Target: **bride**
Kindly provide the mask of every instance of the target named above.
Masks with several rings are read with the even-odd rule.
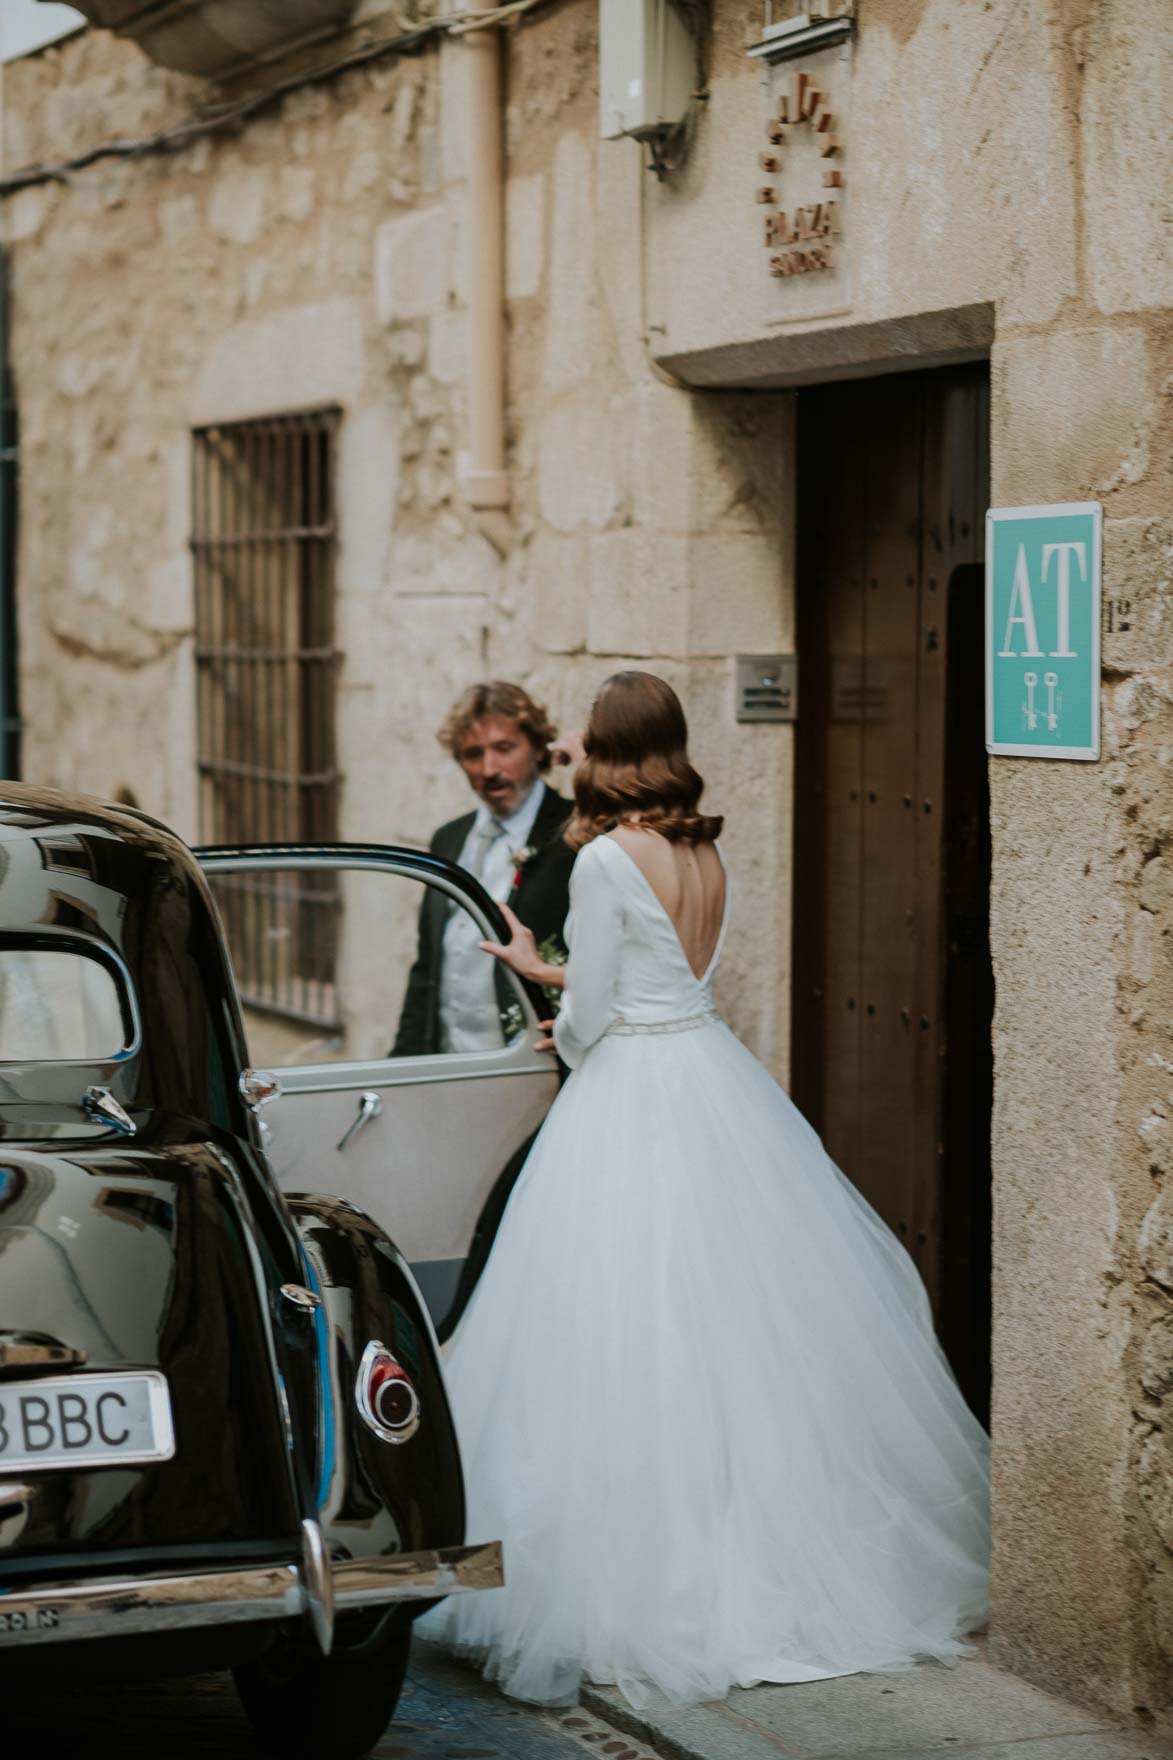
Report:
[[[670,686],[648,673],[618,672],[602,686],[585,732],[568,839],[575,847],[566,971],[540,961],[530,933],[512,917],[510,943],[487,949],[536,983],[566,987],[552,1038],[571,1072],[517,1182],[482,1279],[454,1336],[445,1364],[469,1485],[469,1538],[505,1540],[506,1587],[442,1604],[420,1628],[479,1661],[511,1696],[542,1703],[573,1702],[583,1679],[615,1684],[638,1706],[653,1687],[677,1703],[722,1697],[733,1684],[797,1682],[957,1656],[986,1611],[988,1541],[987,1437],[965,1404],[934,1335],[927,1296],[906,1251],[827,1156],[811,1126],[715,1013],[711,992],[728,916],[726,875],[716,844],[722,821],[697,810],[703,784],[687,758],[684,711]]]

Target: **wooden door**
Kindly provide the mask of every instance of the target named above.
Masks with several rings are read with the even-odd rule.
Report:
[[[905,1242],[926,1280],[947,1349],[975,1405],[987,1398],[989,1115],[988,813],[982,716],[981,563],[988,478],[988,379],[985,364],[814,389],[801,395],[798,622],[801,688],[796,791],[793,1092],[833,1156]],[[963,916],[965,952],[956,945]]]

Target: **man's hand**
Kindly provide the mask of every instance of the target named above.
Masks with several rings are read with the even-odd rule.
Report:
[[[539,1027],[545,1036],[536,1041],[534,1046],[535,1050],[557,1054],[555,1041],[552,1035],[554,1023],[552,1019],[539,1022]]]

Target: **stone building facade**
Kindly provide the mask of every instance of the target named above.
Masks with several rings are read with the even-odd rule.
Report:
[[[992,1423],[995,1454],[994,1653],[1047,1686],[1151,1718],[1168,1712],[1173,1671],[1173,965],[1173,477],[1172,18],[1138,0],[860,0],[848,36],[785,61],[747,54],[767,23],[763,0],[717,0],[700,32],[700,96],[657,179],[639,142],[599,138],[597,6],[590,0],[557,0],[522,13],[503,34],[509,511],[491,536],[461,494],[470,286],[466,42],[445,37],[311,81],[306,60],[235,83],[224,102],[287,76],[289,90],[230,129],[209,127],[209,90],[96,29],[7,68],[4,96],[5,219],[22,466],[18,592],[25,776],[108,795],[123,789],[191,837],[197,834],[191,448],[200,426],[326,406],[339,410],[336,593],[341,836],[416,843],[464,800],[463,784],[432,738],[446,703],[471,676],[517,676],[572,724],[604,675],[627,662],[663,672],[685,697],[710,795],[726,814],[737,905],[720,999],[732,1023],[784,1081],[791,1067],[794,881],[808,855],[796,825],[796,727],[734,718],[734,656],[801,651],[804,434],[812,387],[989,363],[989,501],[1000,506],[1098,500],[1104,509],[1103,755],[1097,764],[989,761],[989,940],[994,986]],[[773,155],[768,129],[799,72],[821,92],[837,151],[796,130]],[[42,178],[19,174],[196,121],[184,142]],[[813,237],[764,232],[759,187],[774,177]],[[347,42],[395,36],[397,19],[368,4]],[[803,272],[770,272],[797,241]],[[806,210],[835,201],[834,233]]]

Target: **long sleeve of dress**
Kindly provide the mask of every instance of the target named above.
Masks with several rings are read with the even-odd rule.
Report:
[[[570,878],[570,913],[567,923],[569,954],[562,1004],[554,1025],[555,1045],[565,1065],[575,1069],[615,1017],[615,995],[622,944],[623,903],[600,837],[584,847],[577,858]]]

